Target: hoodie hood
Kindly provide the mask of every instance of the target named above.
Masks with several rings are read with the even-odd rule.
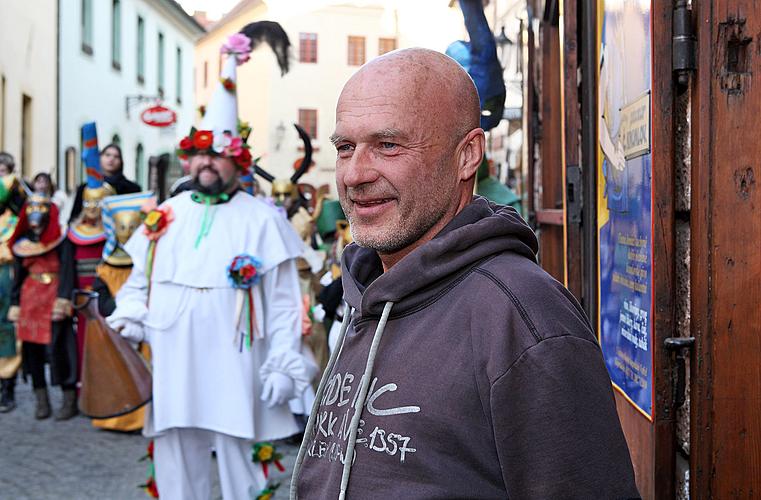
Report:
[[[477,195],[470,204],[454,217],[452,221],[430,241],[417,248],[384,273],[380,259],[374,250],[351,244],[345,250],[343,256],[343,284],[346,300],[350,306],[356,309],[360,316],[380,316],[385,303],[390,301],[395,303],[391,317],[398,317],[421,309],[444,293],[477,264],[495,255],[505,252],[513,252],[535,262],[538,245],[537,239],[534,233],[514,208],[494,204]]]

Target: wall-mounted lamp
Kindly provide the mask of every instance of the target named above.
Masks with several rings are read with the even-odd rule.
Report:
[[[275,129],[275,151],[279,151],[282,145],[285,135],[286,129],[284,123],[281,121]]]

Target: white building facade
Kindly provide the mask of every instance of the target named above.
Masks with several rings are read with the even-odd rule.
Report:
[[[0,4],[0,151],[6,151],[14,156],[17,173],[29,179],[37,173],[44,172],[53,174],[56,163],[56,128],[55,124],[57,105],[56,78],[57,32],[58,4],[57,0],[44,0],[29,2],[2,0]]]
[[[91,121],[97,122],[100,148],[114,141],[122,148],[125,175],[147,189],[150,157],[174,152],[178,136],[185,134],[194,121],[196,112],[193,85],[194,44],[204,31],[174,0],[67,0],[60,12],[59,32],[59,102],[58,157],[59,179],[69,190],[82,181],[80,126]],[[159,103],[174,111],[177,117],[175,125],[163,128],[146,125],[141,119],[142,111]]]

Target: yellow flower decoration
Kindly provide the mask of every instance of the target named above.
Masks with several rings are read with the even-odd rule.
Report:
[[[274,451],[273,447],[265,445],[260,448],[258,452],[258,456],[259,460],[263,462],[271,460]]]
[[[159,220],[162,214],[156,210],[152,210],[147,216],[145,220],[145,224],[148,226],[154,226]]]

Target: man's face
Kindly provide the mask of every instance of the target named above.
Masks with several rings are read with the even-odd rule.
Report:
[[[361,246],[371,248],[382,254],[392,254],[412,245],[430,232],[456,202],[458,178],[451,132],[441,125],[433,97],[411,91],[412,82],[400,83],[376,73],[366,72],[365,77],[349,83],[338,101],[336,129],[333,140],[337,150],[336,176],[339,199],[350,224],[354,240]]]
[[[122,160],[118,150],[112,147],[110,147],[105,149],[100,157],[101,168],[106,176],[117,174],[122,169]]]
[[[189,163],[190,174],[196,187],[200,192],[211,195],[216,195],[228,191],[237,184],[237,170],[235,165],[231,159],[223,157],[203,154],[191,156]]]

